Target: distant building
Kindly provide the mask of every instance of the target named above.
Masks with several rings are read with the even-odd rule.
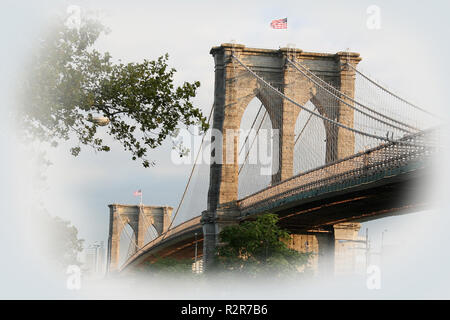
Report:
[[[103,275],[105,272],[105,252],[104,241],[99,241],[101,242],[96,242],[90,245],[86,248],[85,255],[85,267],[88,274],[93,275]]]
[[[203,260],[201,257],[200,259],[193,263],[192,265],[192,269],[193,273],[202,273],[203,271]]]

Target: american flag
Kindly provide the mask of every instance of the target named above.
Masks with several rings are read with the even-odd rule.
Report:
[[[142,192],[141,189],[138,190],[133,193],[134,196],[142,196]]]
[[[283,19],[273,20],[270,24],[271,28],[276,29],[287,29],[287,18],[285,18]]]

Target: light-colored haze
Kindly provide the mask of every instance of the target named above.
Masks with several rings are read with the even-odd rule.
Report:
[[[449,48],[446,31],[448,27],[447,16],[450,6],[447,2],[422,3],[379,1],[324,1],[319,4],[311,1],[129,1],[125,2],[113,1],[44,1],[37,3],[26,3],[22,1],[3,1],[1,7],[0,33],[3,40],[0,56],[0,90],[1,94],[0,143],[2,154],[0,165],[2,183],[0,189],[2,222],[0,244],[2,260],[0,297],[57,297],[78,296],[64,289],[63,278],[52,277],[46,270],[47,266],[36,264],[25,235],[21,233],[33,211],[31,178],[34,169],[27,152],[15,145],[9,115],[14,104],[14,88],[21,66],[46,20],[55,11],[64,9],[69,5],[78,5],[84,10],[98,10],[103,21],[111,29],[111,33],[100,38],[97,45],[99,50],[109,51],[116,60],[120,59],[125,62],[156,58],[167,52],[170,56],[169,63],[178,70],[176,77],[178,82],[199,80],[202,84],[195,101],[207,115],[213,102],[214,71],[210,48],[232,40],[250,47],[277,48],[292,43],[305,51],[330,52],[344,51],[348,48],[362,55],[361,68],[410,100],[448,116],[446,109],[450,96],[448,90]],[[145,169],[114,143],[112,153],[96,154],[87,148],[75,159],[68,153],[69,143],[48,151],[48,158],[54,163],[47,171],[47,190],[42,193],[43,203],[50,213],[71,220],[88,243],[98,240],[106,240],[108,228],[108,209],[106,205],[110,203],[138,203],[131,193],[138,188],[144,190],[144,203],[176,206],[190,170],[188,165],[175,166],[170,159],[170,142],[149,155],[157,164],[154,168]],[[405,257],[394,261],[414,261],[407,265],[394,264],[386,281],[394,281],[385,292],[386,297],[426,296],[425,285],[440,284],[430,295],[442,296],[447,294],[448,277],[444,271],[450,261],[445,252],[449,240],[445,232],[449,219],[438,215],[413,214],[366,223],[363,228],[369,227],[375,245],[380,243],[381,232],[386,229],[385,241],[392,244],[407,243]],[[369,30],[366,25],[367,9],[372,4],[381,8],[381,30]],[[270,30],[269,25],[271,20],[288,17],[288,30]],[[434,181],[428,187],[428,191],[439,195],[438,199],[444,200],[448,189]],[[417,288],[411,292],[405,292],[410,276],[417,280]],[[56,287],[44,286],[47,281]],[[445,181],[445,170],[440,176]],[[378,297],[384,296],[381,289]],[[320,297],[320,289],[315,289]]]

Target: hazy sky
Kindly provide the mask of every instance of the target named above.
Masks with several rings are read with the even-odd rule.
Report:
[[[13,208],[21,207],[30,212],[27,192],[31,191],[30,176],[33,169],[27,154],[17,147],[9,130],[11,126],[8,116],[13,106],[15,84],[23,62],[48,17],[58,10],[64,11],[70,5],[78,5],[83,10],[96,10],[111,32],[99,39],[97,46],[99,50],[110,52],[115,60],[120,59],[125,62],[156,58],[167,52],[170,56],[169,64],[178,70],[176,77],[178,82],[199,80],[202,84],[195,101],[207,114],[213,102],[214,66],[209,51],[211,47],[233,40],[249,47],[276,48],[292,43],[306,51],[334,53],[348,49],[362,54],[361,68],[402,95],[421,105],[436,109],[447,107],[450,96],[448,89],[449,54],[448,29],[448,14],[450,6],[447,1],[420,2],[400,1],[327,1],[296,1],[81,1],[1,1],[0,30],[2,45],[0,55],[1,117],[0,142],[4,155],[0,160],[2,178],[1,193],[3,198],[1,212],[7,217],[0,236],[4,245],[9,236],[17,236],[15,231],[28,217],[13,216]],[[138,203],[132,192],[139,188],[143,190],[145,204],[176,206],[190,170],[188,165],[175,166],[170,160],[170,142],[150,154],[150,158],[156,161],[156,167],[145,169],[114,143],[112,152],[98,155],[86,148],[76,159],[68,153],[70,145],[64,144],[59,148],[49,150],[47,157],[54,163],[47,171],[47,190],[41,194],[44,204],[51,214],[72,220],[88,243],[98,240],[106,241],[108,228],[108,203]],[[409,221],[415,220],[404,216],[367,224],[378,237],[385,228],[393,234]],[[373,31],[367,28],[367,7],[377,5],[381,11],[381,28]],[[288,17],[288,30],[270,30],[270,20]]]

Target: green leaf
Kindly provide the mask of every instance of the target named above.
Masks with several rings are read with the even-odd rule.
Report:
[[[195,96],[200,83],[196,81],[176,87],[174,81],[175,69],[169,67],[167,53],[152,61],[133,62],[126,64],[112,62],[111,54],[98,52],[94,46],[99,36],[109,31],[99,21],[84,16],[79,29],[70,29],[61,20],[40,39],[39,43],[27,68],[28,72],[23,81],[20,112],[17,117],[26,136],[43,141],[54,141],[54,147],[58,141],[74,138],[75,147],[70,150],[75,157],[81,150],[79,144],[87,145],[98,151],[107,152],[111,150],[99,136],[98,128],[102,126],[106,128],[106,132],[120,144],[126,151],[131,153],[133,160],[141,159],[144,168],[154,164],[148,158],[148,151],[158,147],[182,126],[198,125],[202,131],[208,130],[208,124],[200,109],[194,106],[191,99]]]

